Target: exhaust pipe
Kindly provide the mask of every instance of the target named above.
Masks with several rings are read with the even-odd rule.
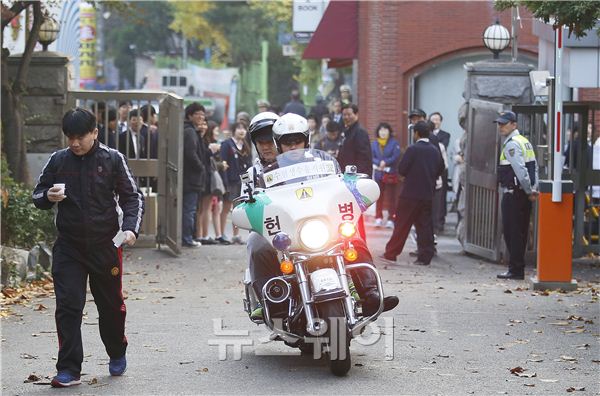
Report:
[[[288,299],[291,291],[291,286],[287,281],[280,277],[276,277],[269,280],[263,287],[263,295],[265,299],[274,304],[281,303]]]

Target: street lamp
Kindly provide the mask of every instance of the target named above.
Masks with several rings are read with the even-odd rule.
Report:
[[[50,44],[55,41],[58,35],[59,29],[59,23],[54,20],[53,18],[48,15],[46,15],[40,27],[38,41],[43,47],[43,51],[47,51]]]
[[[485,29],[483,33],[483,42],[486,48],[487,48],[494,54],[493,59],[499,59],[499,53],[506,49],[510,43],[510,34],[508,30],[504,26],[500,25],[499,20],[496,20],[496,22]]]

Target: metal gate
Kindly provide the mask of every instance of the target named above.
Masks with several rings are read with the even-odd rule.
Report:
[[[600,158],[594,158],[599,152],[593,148],[598,137],[594,122],[600,117],[600,103],[594,102],[564,102],[563,107],[563,113],[565,118],[564,129],[571,132],[565,139],[568,143],[564,151],[565,157],[565,164],[563,168],[563,180],[572,180],[575,187],[573,225],[573,257],[580,257],[589,253],[600,254],[600,242],[599,238],[600,224],[600,169],[594,169],[594,162],[600,163]],[[536,154],[540,169],[540,179],[548,179],[549,155],[546,128],[546,124],[548,109],[546,105],[513,105],[513,111],[519,114],[519,120],[527,124],[528,137],[533,145],[537,147]]]
[[[465,251],[494,261],[499,260],[501,245],[501,226],[499,206],[499,194],[497,186],[497,167],[500,138],[493,121],[498,117],[498,113],[503,110],[503,104],[475,99],[469,99],[467,142],[467,149],[466,186],[465,190],[466,196],[465,212],[466,230],[464,247]]]
[[[181,251],[182,198],[183,140],[183,99],[175,95],[159,91],[75,91],[68,92],[65,110],[76,106],[89,109],[97,115],[100,138],[110,146],[124,153],[128,158],[128,163],[144,195],[146,207],[141,230],[136,246],[145,247],[155,247],[165,243],[176,255]],[[150,107],[158,110],[158,128],[154,129],[147,125],[144,147],[131,150],[131,130],[118,131],[113,127],[115,112],[118,120],[120,104],[129,102],[133,110],[147,108],[147,117],[151,114]],[[145,155],[138,155],[141,148]]]

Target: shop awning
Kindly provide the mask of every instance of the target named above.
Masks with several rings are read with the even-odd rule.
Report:
[[[303,59],[330,59],[331,66],[339,67],[353,64],[351,59],[356,59],[358,55],[358,1],[337,1],[331,0],[318,26],[302,56]]]

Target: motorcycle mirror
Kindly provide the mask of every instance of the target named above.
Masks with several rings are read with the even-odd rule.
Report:
[[[240,175],[240,179],[243,184],[247,184],[251,182],[251,177],[248,173],[244,173]]]

